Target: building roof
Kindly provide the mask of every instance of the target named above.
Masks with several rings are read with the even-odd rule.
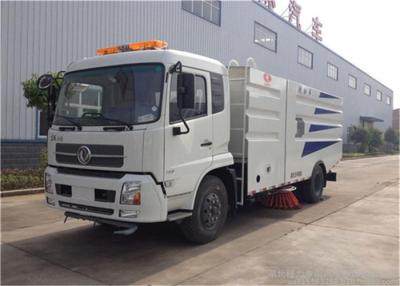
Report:
[[[384,120],[374,117],[368,116],[360,116],[360,118],[362,121],[375,122],[384,122]]]

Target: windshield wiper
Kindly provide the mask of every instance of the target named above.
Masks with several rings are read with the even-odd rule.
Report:
[[[105,117],[102,113],[94,112],[84,112],[81,117],[84,118],[96,118],[96,117],[113,122],[118,123],[121,125],[125,126],[129,129],[127,130],[131,130],[133,129],[132,125],[127,122],[121,120]]]
[[[75,121],[70,117],[61,115],[56,115],[56,117],[59,117],[67,120],[68,122],[72,123],[72,125],[76,126],[79,131],[83,130],[82,129],[82,126]]]

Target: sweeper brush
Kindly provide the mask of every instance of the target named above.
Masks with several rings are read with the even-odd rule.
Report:
[[[293,192],[297,188],[293,187],[288,187],[280,189],[279,190],[273,193],[267,195],[261,202],[265,207],[277,209],[299,209],[301,206],[297,198]]]

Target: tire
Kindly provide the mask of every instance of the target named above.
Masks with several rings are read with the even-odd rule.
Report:
[[[316,203],[320,201],[325,183],[325,179],[324,174],[322,169],[319,165],[315,165],[312,174],[311,179],[303,183],[300,188],[300,196],[301,200],[307,203]]]
[[[304,202],[304,200],[302,194],[305,188],[304,186],[305,184],[304,182],[300,182],[295,185],[296,186],[296,190],[293,192],[298,200],[302,202]]]
[[[220,233],[225,223],[228,212],[228,200],[226,188],[221,180],[217,177],[211,175],[207,175],[200,184],[196,197],[192,216],[184,219],[180,225],[180,228],[187,240],[200,244],[204,244],[216,239]]]

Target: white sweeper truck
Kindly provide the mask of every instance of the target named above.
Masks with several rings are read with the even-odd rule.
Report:
[[[228,67],[216,60],[187,52],[167,49],[167,42],[156,40],[98,49],[97,56],[80,60],[69,65],[56,96],[49,97],[51,122],[48,134],[48,166],[44,173],[46,204],[65,212],[65,216],[133,229],[139,223],[171,221],[177,222],[186,238],[197,243],[206,243],[216,238],[222,230],[228,214],[248,202],[289,187],[296,190],[296,196],[306,203],[318,203],[327,181],[336,181],[336,174],[331,170],[342,156],[342,98],[257,69],[251,60],[243,67],[232,61]],[[45,74],[38,81],[39,88],[57,89],[52,86],[57,80]]]

